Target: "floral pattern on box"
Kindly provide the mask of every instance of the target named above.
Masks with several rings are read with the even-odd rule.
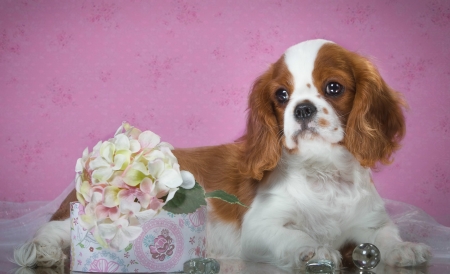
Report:
[[[202,207],[193,213],[176,215],[163,210],[155,217],[142,225],[143,231],[140,236],[123,250],[116,251],[103,248],[97,243],[92,234],[83,228],[79,223],[78,215],[83,213],[84,207],[79,203],[71,203],[71,235],[72,239],[71,250],[71,271],[96,272],[167,272],[181,271],[184,262],[192,258],[205,257],[206,253],[206,208]]]

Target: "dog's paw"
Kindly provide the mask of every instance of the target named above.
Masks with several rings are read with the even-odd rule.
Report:
[[[301,264],[305,264],[308,261],[314,257],[315,253],[315,248],[313,247],[305,246],[307,247],[303,247],[300,251],[299,257]]]
[[[18,265],[22,267],[27,267],[32,268],[36,266],[36,246],[34,242],[28,242],[14,250],[14,262]]]
[[[322,246],[316,247],[310,247],[306,246],[308,247],[303,247],[300,251],[299,258],[301,267],[304,267],[308,261],[315,259],[320,260],[320,259],[324,259],[332,261],[336,266],[340,266],[341,262],[341,255],[339,251],[331,248]]]
[[[385,263],[392,266],[399,266],[401,267],[418,265],[426,262],[431,256],[431,249],[427,245],[418,243],[405,242],[401,242],[394,245],[388,250],[386,252],[385,259]]]
[[[47,241],[36,241],[36,239],[34,243],[36,247],[36,265],[38,266],[47,267],[51,267],[55,265],[57,265],[61,263],[65,260],[67,256],[64,253],[60,246],[54,245],[51,242]]]
[[[315,256],[311,259],[324,259],[332,261],[338,268],[341,264],[341,255],[339,251],[328,247],[320,246],[321,247],[317,247],[315,251]]]

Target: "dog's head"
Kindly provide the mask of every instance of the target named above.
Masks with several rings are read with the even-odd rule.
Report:
[[[246,135],[243,137],[245,153],[243,172],[256,179],[261,179],[265,171],[273,169],[278,164],[283,148],[290,153],[301,153],[298,146],[303,140],[318,139],[333,144],[345,146],[364,167],[372,167],[378,162],[385,164],[390,163],[392,153],[399,148],[399,141],[404,137],[405,125],[402,109],[405,104],[400,94],[392,90],[381,77],[377,70],[368,59],[326,40],[310,40],[296,45],[288,49],[283,56],[255,81],[249,100],[249,110]]]

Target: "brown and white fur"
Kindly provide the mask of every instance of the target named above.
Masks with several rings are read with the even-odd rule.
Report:
[[[208,255],[215,257],[231,257],[260,262],[267,262],[281,267],[302,268],[309,259],[330,259],[339,265],[342,257],[339,250],[351,243],[373,243],[380,249],[385,265],[410,266],[426,262],[430,256],[430,248],[422,244],[403,242],[396,227],[390,219],[371,179],[371,170],[377,163],[389,164],[393,153],[400,147],[399,143],[406,131],[402,107],[406,106],[401,96],[386,84],[374,66],[365,58],[326,40],[310,40],[291,47],[255,81],[249,99],[247,128],[245,135],[234,143],[217,146],[173,150],[182,169],[190,171],[207,191],[221,189],[238,197],[249,208],[228,204],[219,200],[210,200],[208,206]],[[74,190],[48,224],[40,229],[33,240],[38,250],[37,265],[52,265],[64,257],[61,249],[69,246],[68,202],[76,200]]]

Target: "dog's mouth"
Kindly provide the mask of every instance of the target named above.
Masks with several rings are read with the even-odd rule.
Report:
[[[310,140],[319,136],[319,134],[316,129],[315,127],[311,127],[306,123],[301,123],[301,129],[295,131],[292,137],[294,142],[297,144],[299,139],[305,139]]]

